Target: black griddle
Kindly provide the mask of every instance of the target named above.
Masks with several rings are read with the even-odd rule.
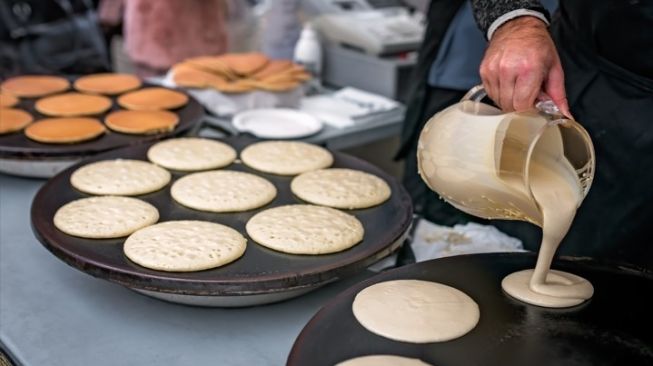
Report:
[[[476,365],[488,366],[537,365],[653,365],[653,274],[626,268],[600,264],[586,259],[557,260],[552,267],[583,276],[594,284],[595,292],[591,300],[576,307],[564,309],[549,309],[522,303],[504,294],[501,288],[501,280],[512,272],[534,267],[536,255],[527,253],[508,253],[459,256],[428,261],[403,267],[383,273],[350,288],[326,305],[310,320],[296,340],[288,359],[288,366],[331,366],[350,358],[373,354],[389,354],[418,358],[435,366],[453,366]],[[351,310],[353,299],[359,291],[373,284],[395,279],[415,279],[439,282],[462,290],[478,303],[480,310],[480,323],[469,333],[458,339],[440,343],[415,344],[393,341],[369,332],[358,323]]]
[[[44,160],[60,158],[80,158],[126,146],[145,142],[158,140],[183,134],[189,131],[194,125],[200,121],[204,114],[204,109],[195,99],[188,95],[189,101],[185,106],[171,111],[179,115],[179,122],[174,130],[157,134],[145,135],[124,134],[107,128],[106,133],[93,140],[72,144],[47,144],[34,141],[26,137],[22,130],[10,134],[0,135],[0,158],[22,159],[28,160]],[[51,118],[36,111],[34,105],[39,98],[21,98],[19,104],[13,107],[25,110],[31,114],[35,121],[44,118]],[[112,100],[113,104],[111,109],[105,113],[89,117],[98,118],[104,125],[104,119],[107,114],[117,110],[123,109],[117,104],[116,100],[120,95],[115,96],[105,96]],[[155,86],[145,83],[141,88]],[[73,88],[65,92],[77,92]],[[173,89],[179,92],[186,94],[183,90]]]
[[[373,165],[343,153],[334,152],[334,167],[343,167],[361,170],[377,175],[389,183],[393,193],[388,201],[376,207],[348,211],[361,221],[365,230],[364,240],[352,248],[339,253],[316,256],[295,255],[280,253],[256,244],[246,235],[245,224],[255,214],[270,207],[303,202],[290,192],[290,182],[293,177],[278,176],[255,171],[238,162],[222,169],[254,173],[272,182],[278,190],[278,195],[271,203],[261,208],[241,213],[213,213],[197,211],[178,204],[170,197],[170,186],[175,180],[188,173],[174,172],[172,182],[160,191],[136,197],[155,205],[160,213],[160,222],[172,220],[205,220],[227,225],[244,234],[249,239],[244,256],[232,263],[219,268],[199,272],[177,273],[150,270],[129,261],[124,255],[122,250],[124,239],[90,240],[67,235],[55,228],[52,218],[58,208],[72,200],[89,196],[74,189],[69,182],[70,175],[81,165],[100,160],[120,158],[147,160],[146,153],[152,143],[115,150],[95,156],[58,174],[43,186],[34,198],[31,213],[33,231],[46,248],[69,265],[94,276],[124,285],[130,288],[185,295],[218,296],[264,294],[313,287],[328,283],[357,272],[393,252],[401,245],[412,219],[412,203],[405,189],[392,177]],[[255,140],[245,135],[222,140],[239,151]]]

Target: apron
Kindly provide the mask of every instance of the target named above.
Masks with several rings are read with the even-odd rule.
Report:
[[[567,94],[572,112],[592,137],[596,154],[596,171],[592,186],[558,252],[561,255],[589,256],[609,261],[625,262],[653,269],[653,0],[628,1],[614,0],[561,0],[560,12],[552,24],[551,31],[563,64]],[[514,222],[500,222],[497,226],[503,231],[521,238],[528,249],[537,250],[541,236],[540,229],[527,224]]]

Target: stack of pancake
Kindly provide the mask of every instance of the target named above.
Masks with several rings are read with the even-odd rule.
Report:
[[[265,55],[258,53],[233,53],[216,56],[205,56],[190,58],[172,67],[173,81],[179,86],[191,88],[212,88],[224,93],[242,93],[258,90],[278,92],[291,90],[299,86],[301,82],[309,80],[311,76],[303,67],[288,60],[270,60]]]

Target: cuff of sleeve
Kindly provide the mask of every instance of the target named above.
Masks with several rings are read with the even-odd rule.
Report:
[[[518,17],[527,16],[532,16],[537,18],[543,21],[547,26],[550,24],[548,20],[544,14],[540,12],[534,10],[524,9],[518,9],[509,12],[499,17],[492,23],[488,29],[487,34],[487,38],[489,42],[495,32],[500,26],[509,21]]]

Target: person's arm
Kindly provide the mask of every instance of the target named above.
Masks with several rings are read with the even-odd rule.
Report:
[[[538,1],[520,0],[472,0],[474,14],[479,26],[485,33],[489,40],[489,44],[481,64],[480,73],[483,84],[489,96],[505,111],[520,111],[532,108],[539,96],[543,93],[549,96],[566,116],[571,117],[564,87],[564,76],[560,60],[547,28],[548,24],[548,13]]]

